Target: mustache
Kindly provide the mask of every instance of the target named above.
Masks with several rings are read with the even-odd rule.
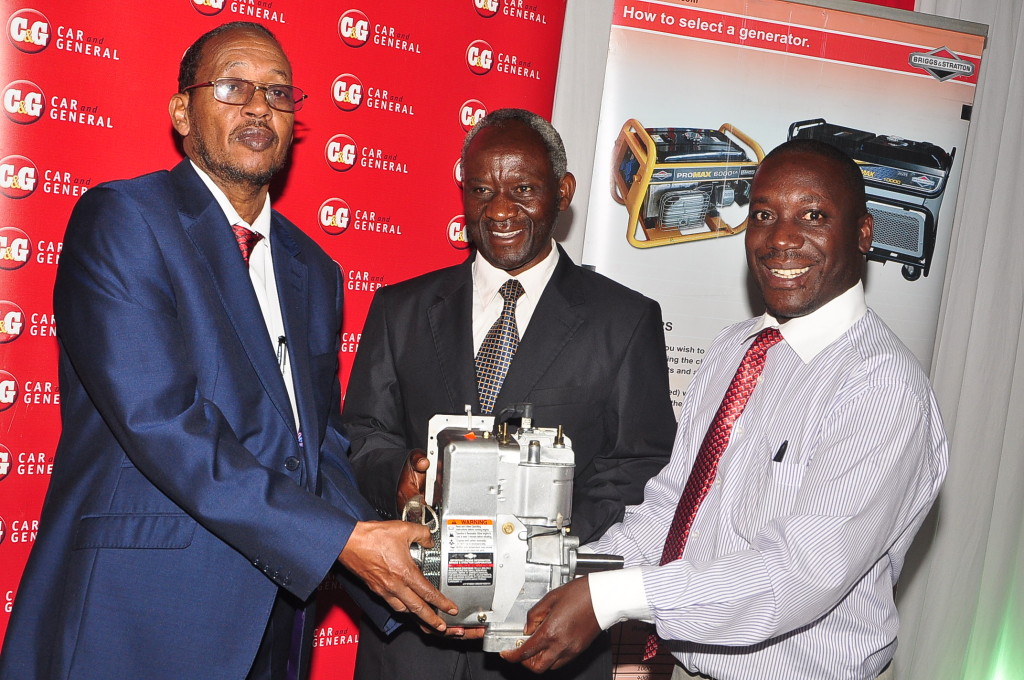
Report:
[[[790,262],[800,262],[802,266],[808,263],[816,263],[819,259],[813,256],[803,255],[797,249],[790,249],[782,250],[775,248],[770,248],[764,252],[756,255],[756,260],[760,263],[767,264],[769,261],[776,265],[783,264]]]
[[[495,221],[483,216],[480,220],[480,225],[489,230],[504,232],[514,231],[518,229],[528,228],[532,227],[532,221],[528,218],[512,218],[502,221]]]

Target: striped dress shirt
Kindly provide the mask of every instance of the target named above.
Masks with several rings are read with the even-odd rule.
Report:
[[[624,519],[591,546],[595,551],[624,555],[628,569],[589,576],[595,612],[603,628],[626,618],[650,620],[682,666],[719,680],[867,680],[876,677],[894,655],[899,622],[892,594],[909,546],[936,496],[947,467],[947,442],[931,386],[915,357],[865,304],[860,283],[813,313],[780,325],[784,340],[770,349],[760,381],[735,426],[712,487],[700,508],[681,559],[657,567],[671,519],[704,434],[745,351],[758,331],[777,322],[768,315],[727,327],[710,346],[686,396],[670,464],[646,485],[644,503],[627,508]]]

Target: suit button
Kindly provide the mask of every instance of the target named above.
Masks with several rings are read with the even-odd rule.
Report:
[[[298,469],[300,465],[299,459],[295,457],[288,457],[285,461],[285,465],[286,469],[290,471],[294,471]]]

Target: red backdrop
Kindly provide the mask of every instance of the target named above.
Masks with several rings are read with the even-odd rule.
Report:
[[[516,105],[550,116],[566,0],[452,0],[446,3],[370,0],[312,4],[303,0],[168,0],[156,3],[120,0],[75,4],[62,0],[5,2],[0,53],[3,115],[0,119],[0,640],[5,632],[19,578],[35,535],[60,429],[55,336],[50,296],[67,217],[78,195],[101,182],[171,166],[180,158],[166,111],[182,52],[195,37],[223,21],[256,20],[275,31],[292,60],[297,84],[312,95],[297,119],[292,165],[274,190],[275,206],[316,239],[347,272],[346,316],[342,350],[342,377],[345,381],[374,289],[464,258],[456,164],[464,133],[484,111]],[[358,631],[331,579],[321,587],[322,617],[314,660],[314,679],[350,677]],[[913,10],[912,0],[874,0],[874,4]]]
[[[35,537],[40,508],[48,481],[60,428],[51,290],[67,218],[79,194],[100,183],[174,165],[180,157],[166,110],[182,52],[199,34],[229,20],[254,20],[274,30],[292,60],[296,83],[311,95],[296,121],[296,139],[289,171],[273,188],[274,205],[319,242],[348,274],[341,378],[345,381],[374,289],[465,258],[465,242],[459,229],[461,206],[456,167],[464,133],[483,112],[505,106],[520,106],[550,116],[566,0],[455,0],[445,3],[357,0],[341,3],[312,3],[301,0],[169,0],[157,3],[117,0],[98,3],[33,0],[5,4],[0,52],[3,114],[0,124],[0,458],[0,639],[5,631],[20,575]],[[349,677],[357,633],[347,610],[324,606],[313,677]],[[339,598],[330,580],[319,594],[326,604]]]

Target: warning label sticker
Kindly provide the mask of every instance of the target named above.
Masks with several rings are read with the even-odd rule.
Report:
[[[447,576],[447,585],[452,586],[490,586],[493,582],[494,562],[492,553],[474,553],[449,553]]]
[[[451,586],[491,586],[494,580],[494,520],[474,518],[448,518],[446,522],[447,526],[447,584]]]

